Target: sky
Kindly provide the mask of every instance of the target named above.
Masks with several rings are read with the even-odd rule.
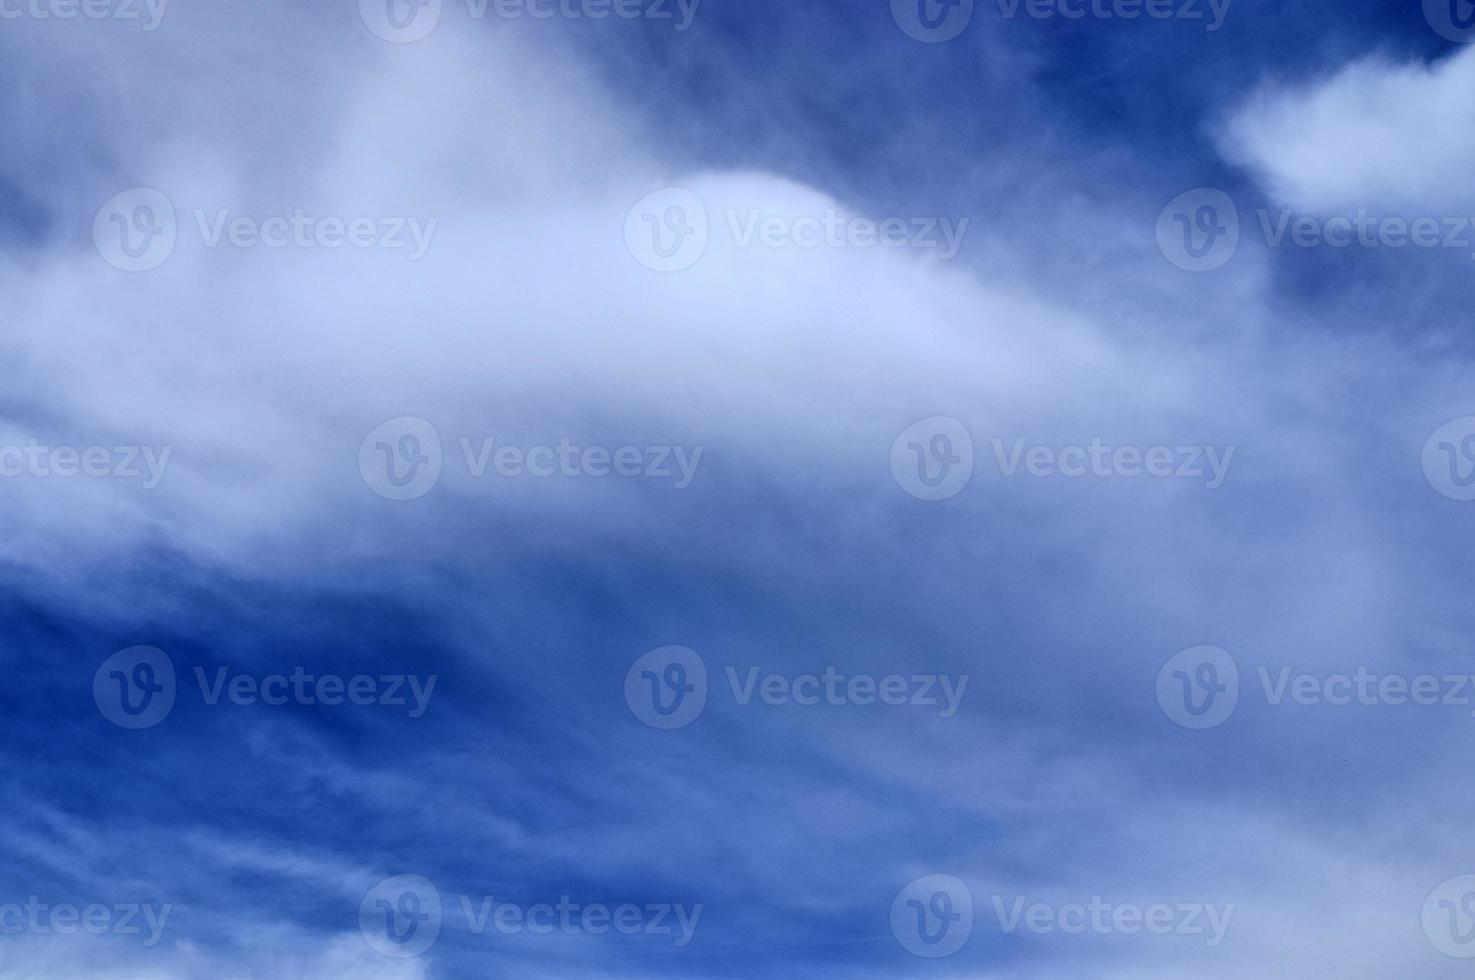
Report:
[[[1475,8],[1466,0],[1271,3],[1267,0],[531,0],[0,0],[0,624],[0,980],[517,980],[796,977],[1076,980],[1465,977],[1475,956],[1475,850],[1467,841],[1475,674],[1466,586],[1475,570],[1475,349],[1466,334],[1474,288]]]

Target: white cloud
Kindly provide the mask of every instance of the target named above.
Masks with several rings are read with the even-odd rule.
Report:
[[[1442,62],[1397,64],[1380,55],[1352,63],[1328,78],[1300,85],[1266,85],[1231,117],[1219,137],[1224,155],[1253,169],[1271,197],[1281,205],[1316,213],[1349,211],[1361,207],[1385,213],[1470,214],[1475,207],[1475,187],[1469,179],[1470,161],[1475,154],[1475,105],[1468,96],[1475,83],[1475,49],[1467,49]]]

